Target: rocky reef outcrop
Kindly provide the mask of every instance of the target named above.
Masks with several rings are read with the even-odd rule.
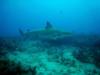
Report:
[[[88,40],[82,43],[81,41],[81,44],[78,45],[79,50],[78,48],[78,50],[73,52],[73,54],[75,57],[75,58],[84,63],[91,63],[95,65],[95,66],[100,68],[100,57],[99,59],[100,55],[100,38],[94,37],[96,36],[94,36],[88,37]],[[92,38],[92,41],[91,39]],[[83,41],[84,41],[84,40],[83,39]]]

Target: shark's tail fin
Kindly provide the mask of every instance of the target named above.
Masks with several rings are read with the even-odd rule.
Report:
[[[19,32],[22,37],[24,35],[24,31],[23,33],[22,29],[19,28]]]

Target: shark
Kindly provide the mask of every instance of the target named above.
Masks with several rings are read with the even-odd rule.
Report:
[[[29,31],[31,32],[27,31],[29,32],[25,32],[20,29],[19,30],[20,35],[25,39],[37,40],[45,42],[51,43],[55,44],[54,43],[58,44],[59,43],[63,43],[68,42],[69,39],[67,38],[71,38],[69,37],[73,34],[69,32],[65,32],[60,30],[55,29],[52,24],[48,21],[47,21],[45,26],[44,29],[39,30],[35,31]]]

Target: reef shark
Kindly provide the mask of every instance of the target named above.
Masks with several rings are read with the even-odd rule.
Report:
[[[22,37],[24,37],[26,39],[36,40],[45,41],[51,43],[59,43],[64,42],[64,44],[67,39],[67,43],[69,39],[67,38],[71,36],[69,35],[73,34],[69,32],[65,32],[58,30],[54,29],[52,24],[49,22],[47,22],[45,28],[42,30],[33,31],[23,32],[20,28],[19,31]]]

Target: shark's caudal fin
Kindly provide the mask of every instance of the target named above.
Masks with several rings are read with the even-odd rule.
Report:
[[[22,37],[24,35],[24,31],[23,33],[22,29],[19,28],[19,32]]]

